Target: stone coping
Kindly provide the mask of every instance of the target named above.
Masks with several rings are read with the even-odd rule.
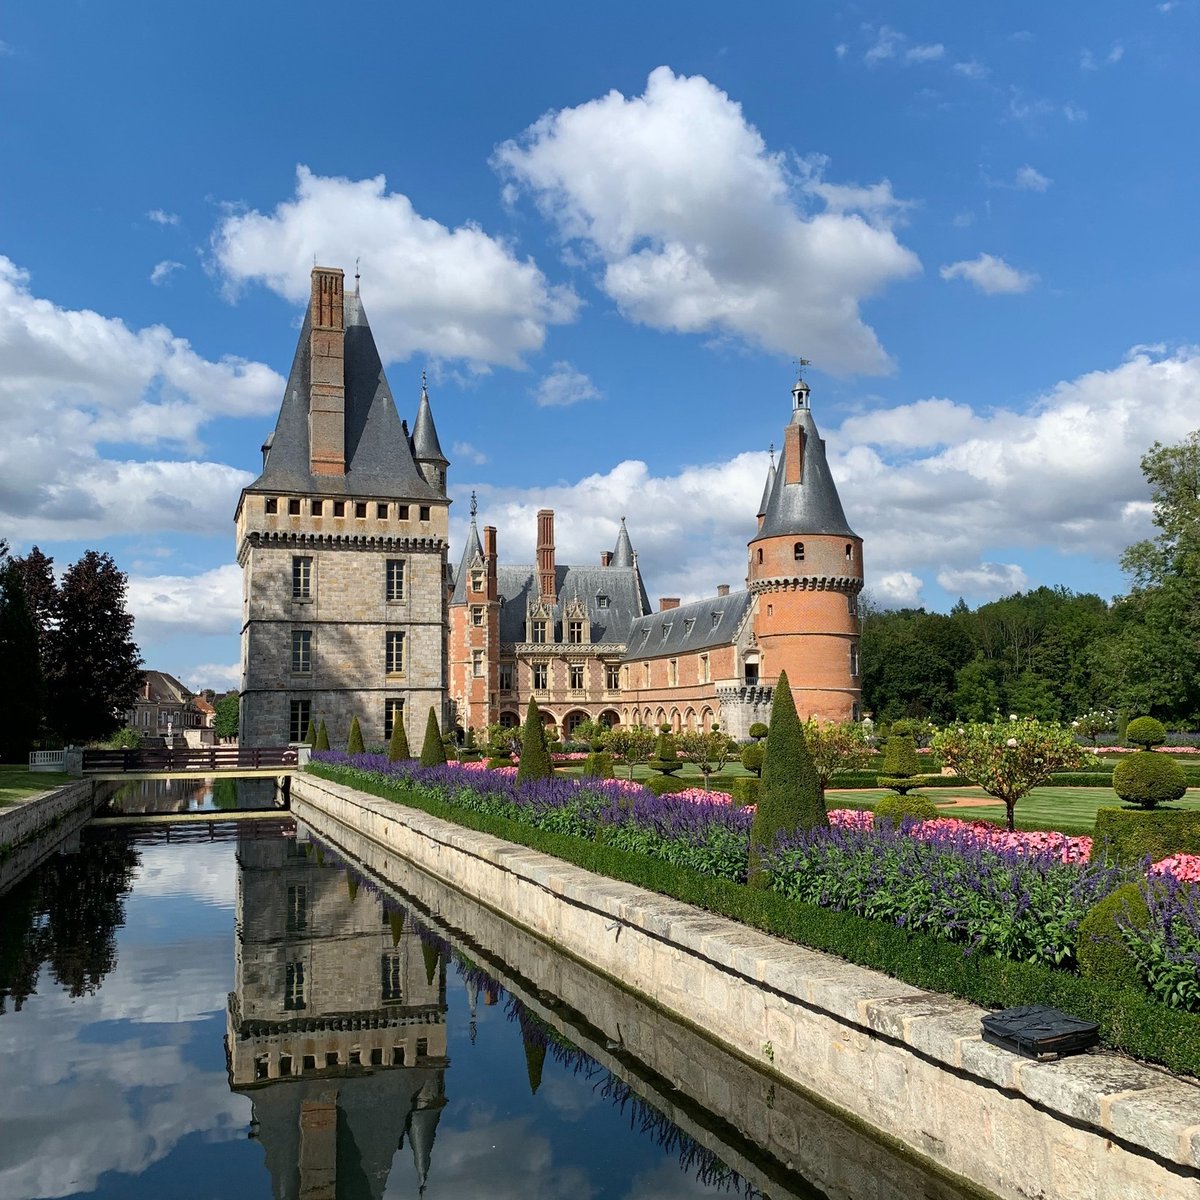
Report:
[[[1065,1121],[1192,1172],[1200,1170],[1200,1084],[1106,1050],[1039,1063],[983,1041],[979,1021],[989,1011],[951,996],[930,992],[636,886],[604,877],[550,856],[312,775],[295,778],[301,792],[313,789],[408,828],[426,838],[486,862],[613,923],[616,937],[624,924],[860,1032],[887,1039],[946,1070],[1023,1099]]]
[[[30,794],[10,802],[0,809],[0,847],[14,847],[40,833],[67,813],[91,801],[94,793],[93,780],[74,781],[48,788],[43,791]]]

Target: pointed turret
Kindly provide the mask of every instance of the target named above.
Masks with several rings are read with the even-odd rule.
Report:
[[[427,1184],[436,1132],[445,1099],[440,1100],[430,1107],[418,1108],[411,1112],[407,1125],[406,1131],[413,1156],[418,1182],[419,1193],[423,1194]]]
[[[770,448],[770,464],[764,489],[757,514],[756,513],[760,529],[769,503],[776,476],[776,469],[773,442]]]
[[[618,537],[610,565],[616,567],[630,568],[634,566],[634,556],[624,517],[622,515]]]
[[[468,598],[467,591],[467,582],[472,566],[484,564],[484,552],[477,528],[476,517],[476,502],[473,492],[471,503],[471,518],[464,544],[464,548],[459,567],[455,577],[455,585],[450,604],[465,604]]]
[[[421,397],[412,435],[412,446],[414,459],[428,483],[444,494],[446,486],[446,468],[450,465],[441,448],[433,418],[427,390],[426,380],[423,372]]]

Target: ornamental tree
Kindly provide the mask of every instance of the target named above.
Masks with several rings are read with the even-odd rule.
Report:
[[[1028,717],[990,723],[972,723],[949,728],[936,735],[933,747],[941,760],[961,777],[975,784],[1005,804],[1007,829],[1014,830],[1014,814],[1017,801],[1035,787],[1047,782],[1054,771],[1065,768],[1079,768],[1095,761],[1076,741],[1072,730],[1056,722],[1044,722]]]
[[[518,784],[533,780],[551,778],[553,774],[553,768],[545,736],[545,728],[535,701],[531,696],[528,707],[523,732],[517,778]]]
[[[347,745],[347,753],[352,755],[365,753],[365,745],[358,718],[354,714],[350,726]]]
[[[873,754],[864,727],[855,721],[823,724],[810,717],[804,725],[805,740],[817,774],[822,796],[836,774],[864,770]]]
[[[652,730],[639,725],[629,727],[623,726],[616,727],[608,732],[608,748],[628,765],[630,781],[632,780],[635,767],[647,760],[655,745],[656,737]]]
[[[729,760],[733,750],[737,748],[715,723],[710,731],[686,731],[679,736],[677,743],[678,749],[683,758],[698,768],[703,776],[705,790],[709,789],[709,776],[719,772]]]
[[[1117,720],[1115,711],[1108,709],[1095,709],[1084,713],[1072,721],[1072,728],[1078,735],[1087,739],[1092,743],[1093,747],[1097,745],[1099,734],[1113,732],[1116,728]]]
[[[411,755],[402,713],[395,713],[393,720],[393,726],[388,749],[388,759],[392,762],[411,759]]]

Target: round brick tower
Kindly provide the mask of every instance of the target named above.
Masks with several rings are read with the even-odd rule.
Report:
[[[808,385],[801,378],[793,388],[792,416],[786,428],[779,465],[772,464],[758,517],[759,529],[749,544],[748,588],[755,597],[754,632],[761,656],[759,670],[762,683],[772,683],[786,670],[801,720],[811,715],[828,722],[861,717],[858,596],[863,586],[862,540],[848,526],[826,458],[825,448],[810,410]]]

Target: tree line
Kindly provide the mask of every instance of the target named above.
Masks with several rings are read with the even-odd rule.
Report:
[[[878,722],[913,716],[938,722],[988,720],[998,711],[1068,722],[1095,710],[1156,717],[1173,730],[1200,729],[1200,434],[1198,430],[1177,447],[1156,443],[1141,461],[1151,492],[1157,534],[1126,549],[1120,562],[1131,582],[1129,592],[1110,601],[1062,587],[1042,587],[969,609],[961,599],[947,615],[914,609],[885,610],[865,602],[862,622],[863,706]]]
[[[56,580],[52,560],[35,546],[23,557],[10,555],[8,544],[0,539],[0,671],[4,710],[0,717],[0,762],[20,762],[35,744],[82,744],[108,737],[121,725],[125,713],[133,704],[142,681],[142,658],[132,636],[134,618],[126,609],[127,578],[109,554],[88,551]]]

